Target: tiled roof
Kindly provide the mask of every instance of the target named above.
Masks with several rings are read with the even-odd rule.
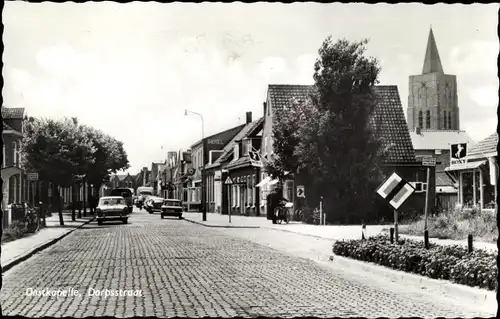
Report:
[[[390,86],[380,85],[374,87],[374,93],[378,95],[379,99],[374,111],[374,118],[380,119],[381,137],[385,146],[390,148],[385,162],[389,163],[415,163],[415,154],[402,106],[397,86],[393,85]],[[305,100],[313,91],[315,86],[309,85],[269,85],[268,94],[273,109],[282,109],[285,107],[290,106],[290,102],[294,99]]]
[[[127,176],[127,174],[119,174],[121,175],[115,174],[117,175],[113,175],[113,177],[117,177],[120,181],[123,181]]]
[[[313,91],[315,86],[309,85],[279,85],[273,84],[268,86],[268,95],[270,102],[273,111],[282,109],[289,106],[294,99],[305,100]]]
[[[379,125],[382,140],[385,146],[389,148],[385,162],[392,163],[413,163],[416,161],[415,154],[402,106],[397,86],[394,85],[374,86],[374,92],[378,97],[378,101],[374,111],[374,118],[380,119],[379,123],[372,119],[372,124]]]
[[[420,134],[418,134],[414,131],[410,132],[411,139],[415,150],[449,150],[451,144],[464,143],[468,143],[473,144],[473,141],[465,131],[453,130],[421,130]]]
[[[2,118],[7,119],[21,119],[23,118],[25,109],[23,108],[9,108],[2,106],[1,110]]]
[[[219,165],[229,157],[232,153],[235,142],[240,140],[253,133],[255,129],[259,127],[264,121],[264,117],[261,117],[260,119],[252,122],[244,126],[233,138],[230,142],[226,144],[224,148],[222,149],[223,153],[219,157],[214,163],[205,167],[208,169],[215,167]]]
[[[468,157],[480,157],[484,154],[489,154],[493,153],[496,154],[497,152],[498,139],[498,135],[499,134],[495,133],[485,139],[479,142],[475,145],[470,148],[468,154],[469,152]]]
[[[436,186],[450,186],[454,185],[454,183],[452,179],[444,172],[436,172],[435,176],[436,180]]]
[[[228,169],[235,168],[236,168],[243,165],[250,164],[251,164],[250,158],[247,156],[243,156],[245,157],[241,157],[237,160],[233,162],[228,163],[224,168]]]

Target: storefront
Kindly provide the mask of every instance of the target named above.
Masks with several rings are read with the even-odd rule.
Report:
[[[458,204],[462,209],[469,209],[476,208],[482,210],[492,210],[496,208],[497,181],[498,177],[498,167],[496,146],[498,142],[498,135],[494,134],[471,148],[465,162],[460,164],[451,165],[444,170],[458,182],[459,189]]]
[[[259,202],[259,192],[257,187],[256,187],[259,181],[259,167],[252,166],[249,161],[243,165],[236,167],[229,165],[225,168],[228,172],[224,178],[224,187],[226,188],[221,195],[226,197],[225,203],[228,207],[222,211],[225,212],[231,209],[231,214],[235,215],[256,216],[260,216]]]

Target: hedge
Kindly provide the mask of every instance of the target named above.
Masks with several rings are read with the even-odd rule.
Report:
[[[338,241],[333,244],[333,253],[337,255],[378,264],[394,269],[426,276],[435,279],[442,279],[469,286],[497,290],[497,272],[496,257],[494,253],[478,249],[469,254],[466,248],[460,245],[448,246],[443,246],[431,243],[428,250],[423,247],[423,242],[403,238],[396,243],[391,244],[387,235],[380,235],[364,240],[356,240]]]

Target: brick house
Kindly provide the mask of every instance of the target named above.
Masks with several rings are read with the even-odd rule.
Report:
[[[378,128],[385,147],[388,147],[388,155],[382,169],[388,174],[395,172],[409,182],[424,181],[426,176],[426,171],[416,159],[414,150],[406,122],[397,86],[375,86],[374,90],[379,99],[372,118],[372,124]],[[274,114],[287,107],[292,107],[292,100],[296,99],[301,100],[306,100],[315,87],[308,85],[269,85],[266,102],[264,102],[264,123],[262,139],[261,157],[263,161],[269,160],[273,153],[272,127]],[[267,194],[275,188],[270,181],[270,177],[263,171],[261,175],[260,191],[261,207],[261,214],[267,214],[267,205],[266,200]],[[425,193],[415,194],[399,209],[404,212],[416,211],[423,211],[425,203]],[[296,192],[294,179],[283,181],[283,197],[291,201],[296,202],[295,194]],[[378,219],[383,218],[391,218],[392,214],[389,206],[380,201],[379,211],[372,213],[378,215]],[[431,171],[431,190],[435,184],[434,171]],[[429,195],[430,203],[433,203],[435,194],[432,190]]]
[[[126,174],[115,174],[111,176],[110,181],[110,186],[113,188],[131,188],[136,189],[136,181],[134,177],[128,173]]]
[[[3,128],[2,132],[3,144],[3,150],[1,176],[3,182],[2,187],[3,200],[2,201],[2,209],[5,210],[8,204],[19,203],[29,198],[30,194],[26,175],[21,165],[20,151],[24,128],[25,108],[7,108],[2,106],[1,111]]]
[[[202,211],[203,207],[202,203],[204,200],[208,211],[209,205],[206,201],[206,190],[202,191],[202,171],[206,165],[210,162],[210,157],[216,156],[216,154],[220,154],[225,145],[243,128],[245,124],[211,135],[197,142],[191,146],[191,153],[192,167],[193,171],[188,178],[188,182],[187,186],[184,190],[187,192],[186,201],[190,208],[194,208]]]
[[[205,174],[207,182],[207,198],[209,205],[209,211],[225,214],[230,210],[232,214],[260,216],[259,197],[259,191],[256,186],[260,180],[260,167],[252,164],[248,156],[248,151],[253,150],[260,150],[262,130],[264,119],[263,117],[256,121],[252,121],[251,112],[247,112],[246,123],[245,125],[222,150],[222,154],[216,159],[205,166]],[[225,185],[224,182],[228,177],[235,182],[231,185]]]

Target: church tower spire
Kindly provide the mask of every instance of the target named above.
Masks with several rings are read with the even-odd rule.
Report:
[[[410,130],[414,130],[417,128],[429,130],[460,130],[460,121],[457,90],[457,80],[455,75],[450,75],[444,73],[437,47],[432,28],[431,26],[428,36],[427,46],[425,56],[422,73],[417,75],[410,75],[409,80],[409,91],[407,113],[407,122]]]
[[[443,70],[440,58],[435,39],[432,28],[431,26],[428,38],[427,47],[424,62],[422,74],[437,73],[444,73]]]

